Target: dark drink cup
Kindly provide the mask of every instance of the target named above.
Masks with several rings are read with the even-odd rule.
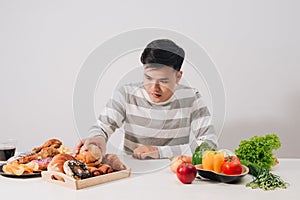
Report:
[[[5,139],[0,139],[0,161],[7,161],[7,160],[15,155],[17,140],[12,139],[8,139],[4,140]]]

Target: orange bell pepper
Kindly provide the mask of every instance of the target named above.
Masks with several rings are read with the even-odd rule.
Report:
[[[202,162],[202,166],[204,170],[209,170],[213,171],[217,173],[220,173],[222,170],[222,165],[224,162],[224,156],[221,152],[215,151],[205,151],[203,155]]]

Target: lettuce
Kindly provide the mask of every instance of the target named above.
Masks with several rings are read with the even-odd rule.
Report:
[[[267,134],[264,136],[255,136],[251,138],[248,140],[242,140],[239,145],[239,146],[235,151],[235,153],[240,160],[244,160],[255,164],[263,168],[270,170],[272,166],[276,165],[276,158],[273,153],[272,151],[277,149],[281,147],[281,143],[279,137],[275,134]]]

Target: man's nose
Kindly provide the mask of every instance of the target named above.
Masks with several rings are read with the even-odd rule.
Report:
[[[157,81],[156,80],[153,84],[154,91],[155,90],[159,90],[160,88],[159,82]]]

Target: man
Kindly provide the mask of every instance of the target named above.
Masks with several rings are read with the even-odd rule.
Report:
[[[141,59],[144,69],[144,78],[143,83],[138,83],[125,85],[115,92],[113,96],[107,104],[105,110],[99,117],[96,124],[89,131],[90,137],[79,142],[75,148],[78,154],[79,149],[84,145],[95,144],[100,148],[103,154],[105,154],[107,141],[111,135],[118,128],[123,128],[125,133],[124,144],[124,148],[125,152],[138,159],[144,159],[151,158],[155,159],[164,158],[168,158],[182,154],[189,150],[193,151],[203,140],[215,147],[217,146],[217,136],[211,123],[211,116],[198,91],[192,88],[178,84],[183,74],[181,67],[183,63],[185,54],[184,50],[172,41],[165,39],[155,40],[148,44],[141,55]]]

